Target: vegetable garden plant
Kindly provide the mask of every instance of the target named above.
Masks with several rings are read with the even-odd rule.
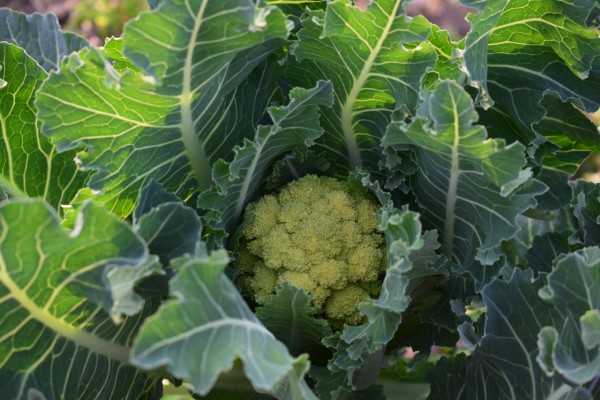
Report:
[[[458,42],[423,17],[406,17],[404,0],[375,0],[364,10],[347,1],[153,0],[151,8],[128,23],[121,38],[108,38],[103,47],[90,47],[82,37],[61,31],[54,15],[29,15],[0,8],[0,187],[0,394],[7,399],[160,399],[163,379],[209,398],[351,399],[408,398],[394,381],[426,375],[431,399],[593,399],[600,393],[600,185],[571,178],[584,158],[600,148],[600,132],[586,115],[600,107],[600,8],[598,0],[463,0],[472,9],[470,33]],[[429,358],[433,344],[444,349],[444,357]],[[418,354],[409,361],[401,358],[408,347]]]

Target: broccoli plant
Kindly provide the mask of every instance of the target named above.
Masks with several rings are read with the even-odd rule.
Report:
[[[267,303],[278,283],[287,283],[312,295],[314,304],[320,307],[331,324],[347,324],[355,325],[363,319],[358,310],[358,304],[380,293],[381,288],[380,275],[385,272],[384,237],[378,230],[378,223],[375,214],[378,204],[360,191],[350,192],[348,184],[331,178],[306,175],[283,188],[276,196],[267,195],[247,207],[248,221],[244,226],[237,265],[245,274],[242,283],[259,304]]]
[[[159,399],[167,381],[194,397],[307,399],[400,398],[459,399],[594,399],[600,394],[600,183],[579,179],[578,169],[589,155],[600,150],[600,133],[588,115],[600,108],[600,6],[597,0],[461,0],[471,9],[469,34],[458,41],[422,16],[407,17],[404,0],[373,0],[358,7],[350,0],[151,0],[150,9],[127,23],[122,36],[95,47],[78,35],[61,31],[55,16],[0,10],[0,393],[8,399]],[[420,382],[422,391],[414,394],[404,381]]]

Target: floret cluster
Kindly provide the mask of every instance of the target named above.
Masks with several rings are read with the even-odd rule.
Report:
[[[348,184],[332,178],[308,175],[286,185],[277,195],[266,195],[248,207],[246,215],[247,222],[243,231],[240,247],[239,266],[247,273],[241,280],[242,286],[251,291],[259,304],[266,302],[275,290],[277,284],[285,282],[302,289],[313,296],[313,302],[321,308],[328,320],[356,324],[362,320],[357,305],[371,296],[377,295],[381,287],[380,277],[385,270],[385,239],[379,230],[375,213],[379,206],[363,188],[350,189]]]

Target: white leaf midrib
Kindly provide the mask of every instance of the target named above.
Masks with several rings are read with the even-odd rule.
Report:
[[[378,42],[369,55],[358,77],[354,81],[352,88],[342,108],[341,119],[344,138],[348,152],[350,167],[354,168],[362,166],[362,160],[354,132],[353,115],[353,109],[359,95],[367,81],[374,63],[385,42],[395,20],[398,9],[400,5],[401,1],[396,1],[393,9],[389,17],[385,27],[379,36]]]

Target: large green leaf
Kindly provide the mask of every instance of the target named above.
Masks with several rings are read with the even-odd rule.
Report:
[[[151,178],[164,185],[166,189],[186,199],[197,191],[210,188],[212,162],[227,156],[243,132],[229,132],[222,125],[227,123],[231,100],[228,96],[267,55],[282,45],[287,35],[286,21],[282,13],[273,8],[258,8],[249,0],[198,0],[187,2],[180,0],[163,1],[155,10],[144,13],[127,25],[123,37],[124,53],[143,73],[127,69],[120,71],[113,67],[107,53],[97,49],[86,49],[67,58],[58,73],[52,73],[40,90],[36,104],[43,124],[43,130],[60,150],[84,145],[85,151],[80,154],[81,168],[98,171],[90,177],[89,187],[105,191],[100,199],[121,216],[130,214],[139,191]]]
[[[296,61],[291,60],[287,73],[288,78],[294,85],[305,86],[307,80],[313,84],[322,78],[332,81],[335,93],[334,106],[330,109],[323,109],[322,125],[326,132],[316,145],[326,152],[337,172],[344,176],[347,170],[362,166],[376,170],[380,159],[378,144],[393,110],[400,108],[413,112],[418,102],[422,79],[427,69],[435,63],[436,55],[432,47],[425,43],[415,46],[427,39],[432,26],[422,17],[406,19],[402,0],[375,0],[364,12],[347,0],[336,0],[328,3],[326,11],[320,10],[308,11],[303,20],[297,42],[292,45],[291,52]],[[408,43],[416,44],[407,48]]]
[[[0,148],[0,183],[11,196],[43,197],[55,208],[59,210],[61,205],[68,204],[78,189],[84,186],[86,175],[78,172],[74,161],[75,153],[71,151],[59,155],[47,138],[41,135],[34,105],[36,92],[47,75],[41,67],[18,46],[6,43],[0,43],[0,129],[2,141]],[[4,14],[0,11],[0,17]]]
[[[319,310],[311,304],[312,298],[303,291],[288,284],[283,284],[277,288],[277,292],[262,306],[256,309],[256,315],[261,321],[275,336],[279,340],[286,345],[291,354],[297,356],[303,353],[309,353],[313,362],[315,357],[330,355],[322,345],[320,341],[331,333],[327,321],[323,319],[318,319],[313,316]]]
[[[429,400],[451,399],[456,400],[467,400],[466,389],[467,382],[465,381],[464,370],[465,357],[463,353],[453,357],[444,357],[437,361],[435,368],[428,373],[427,378],[431,385],[431,391],[428,397]]]
[[[19,46],[43,68],[47,71],[56,70],[62,58],[72,52],[77,51],[88,45],[87,39],[70,32],[62,33],[60,27],[59,22],[55,14],[36,14],[29,15],[2,8],[0,12],[0,41],[11,43]]]
[[[412,258],[426,247],[433,253],[434,249],[426,246],[419,219],[419,215],[406,209],[398,210],[388,204],[379,211],[380,228],[386,237],[388,251],[386,272],[381,291],[377,299],[370,299],[360,304],[359,308],[362,315],[366,316],[366,322],[355,326],[345,325],[342,332],[327,339],[326,344],[337,352],[328,364],[334,375],[340,370],[346,370],[346,377],[342,382],[343,387],[338,389],[357,388],[365,388],[374,382],[379,372],[384,346],[392,339],[402,319],[402,315],[412,300],[407,292],[410,280],[408,275],[413,268],[426,266],[416,264]],[[436,257],[432,254],[428,258],[421,254],[421,260],[426,263]]]
[[[229,261],[226,251],[220,250],[209,256],[179,259],[174,265],[179,272],[171,282],[171,293],[175,299],[163,305],[156,314],[149,318],[142,327],[133,347],[132,359],[135,364],[145,369],[151,369],[164,366],[175,376],[191,384],[195,392],[202,395],[208,393],[221,373],[231,369],[237,357],[243,362],[245,373],[256,390],[266,391],[286,397],[295,393],[298,399],[311,395],[302,378],[308,367],[306,356],[293,358],[285,347],[260,323],[231,282],[223,272]]]
[[[230,235],[238,223],[246,205],[254,198],[266,180],[265,172],[275,159],[295,149],[303,149],[313,144],[315,139],[322,135],[323,131],[319,124],[319,105],[332,105],[332,88],[330,83],[321,81],[315,87],[309,90],[298,88],[290,90],[290,100],[289,105],[269,108],[272,125],[258,127],[254,141],[245,140],[243,146],[234,148],[235,157],[231,163],[220,160],[214,164],[213,177],[216,186],[211,190],[203,193],[199,196],[198,207],[208,210],[202,216],[215,231],[222,230]]]
[[[116,318],[121,311],[137,312],[143,304],[138,296],[133,293],[134,278],[116,282],[120,287],[108,285],[112,278],[124,271],[139,277],[152,272],[156,262],[149,254],[145,244],[126,224],[94,204],[89,204],[81,210],[76,227],[71,231],[65,231],[60,225],[55,212],[44,201],[27,199],[4,202],[0,207],[0,389],[4,397],[13,399],[32,398],[60,399],[71,397],[81,399],[112,398],[137,398],[153,384],[143,372],[128,366],[130,342],[147,311],[126,319],[119,325],[115,325],[107,310]]]
[[[600,373],[600,344],[597,339],[600,332],[600,317],[597,312],[600,302],[600,248],[590,247],[575,252],[561,255],[552,264],[552,272],[548,275],[542,274],[535,280],[531,271],[516,269],[509,281],[496,279],[483,289],[482,296],[486,311],[486,320],[483,336],[466,360],[463,372],[455,371],[457,375],[451,384],[439,381],[447,370],[443,364],[436,367],[431,377],[435,383],[446,385],[449,396],[437,390],[441,398],[454,399],[453,391],[466,390],[467,398],[488,399],[544,399],[553,398],[590,399],[594,396],[584,387]]]
[[[556,198],[546,198],[541,205],[548,209],[563,207],[568,202],[569,190],[567,183],[568,174],[573,173],[573,166],[582,161],[588,151],[597,150],[600,136],[582,117],[580,109],[595,112],[600,106],[600,43],[596,29],[585,25],[588,15],[597,4],[597,0],[583,0],[572,2],[553,0],[492,0],[485,3],[478,15],[472,17],[473,28],[467,36],[464,59],[472,84],[480,88],[479,97],[485,108],[495,105],[481,115],[481,122],[487,126],[491,136],[505,138],[509,143],[517,140],[529,147],[531,155],[540,147],[540,154],[535,154],[536,159],[544,164],[541,178],[551,186],[550,194]]]
[[[506,146],[503,139],[488,139],[484,127],[472,124],[478,119],[471,98],[460,86],[449,81],[442,81],[435,88],[420,110],[422,115],[407,126],[401,121],[391,125],[384,139],[384,145],[414,145],[414,152],[419,169],[411,180],[412,188],[428,222],[443,234],[443,252],[465,267],[475,259],[479,262],[472,268],[481,268],[480,264],[491,265],[498,257],[494,252],[502,241],[514,237],[518,230],[517,217],[527,209],[536,205],[535,196],[545,191],[545,186],[533,179],[531,171],[523,168],[526,164],[523,144],[516,143]]]
[[[565,316],[538,296],[538,291],[543,285],[543,278],[532,281],[531,271],[524,272],[517,269],[510,281],[495,280],[482,290],[483,301],[487,309],[484,335],[471,354],[466,359],[464,372],[454,371],[455,375],[452,382],[447,382],[447,395],[440,393],[440,399],[454,399],[459,390],[465,392],[468,399],[547,399],[557,392],[574,396],[579,390],[578,386],[572,387],[568,385],[558,376],[548,376],[542,369],[536,359],[538,355],[537,334],[545,325],[562,326]],[[432,378],[438,379],[445,365],[434,368]],[[591,397],[580,397],[585,400]]]

